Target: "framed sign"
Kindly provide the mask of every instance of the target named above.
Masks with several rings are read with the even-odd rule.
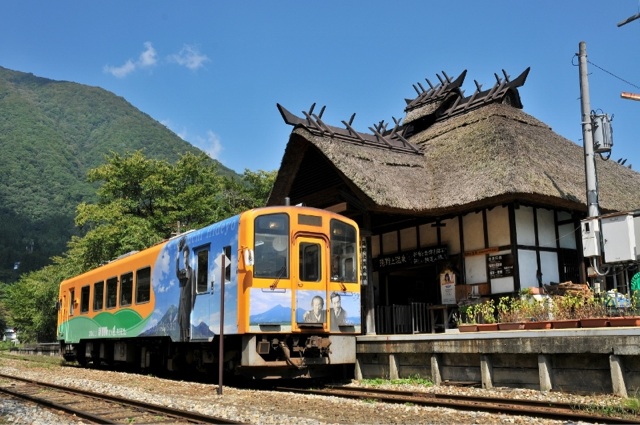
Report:
[[[455,287],[456,277],[454,272],[449,269],[444,269],[440,275],[440,279],[441,299],[442,304],[456,304],[456,300]]]
[[[447,246],[432,246],[390,255],[382,255],[376,258],[374,264],[374,271],[378,271],[387,270],[409,266],[432,264],[449,259]]]
[[[487,264],[489,272],[489,279],[495,279],[505,277],[509,277],[513,276],[513,254],[501,254],[497,255],[487,256]]]

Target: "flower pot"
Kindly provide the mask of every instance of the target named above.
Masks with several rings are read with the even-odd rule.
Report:
[[[498,324],[494,323],[489,323],[487,324],[479,324],[477,325],[478,329],[478,331],[497,331],[498,329]]]
[[[551,322],[552,324],[552,329],[557,329],[578,328],[580,324],[580,320],[576,319],[568,319],[564,320],[555,320]]]
[[[534,321],[530,322],[525,322],[524,325],[524,329],[538,330],[543,329],[551,329],[552,325],[553,324],[549,321]]]
[[[601,317],[603,318],[590,318],[580,319],[580,325],[582,328],[586,328],[605,327],[609,326],[609,319],[607,318]]]
[[[611,327],[626,326],[640,326],[640,316],[624,316],[620,317],[612,317],[608,318]]]
[[[520,330],[524,329],[524,323],[512,322],[508,323],[498,323],[498,329],[501,330]]]
[[[478,331],[478,326],[475,324],[459,324],[458,326],[458,330],[461,332],[474,332]]]

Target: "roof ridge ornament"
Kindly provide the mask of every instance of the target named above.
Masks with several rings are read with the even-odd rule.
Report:
[[[356,113],[352,114],[348,122],[343,120],[340,122],[345,125],[344,129],[328,125],[321,119],[325,109],[324,105],[317,116],[314,112],[316,103],[313,103],[308,111],[301,111],[305,118],[301,118],[295,115],[279,104],[276,104],[286,124],[303,127],[313,134],[321,136],[326,136],[343,141],[374,147],[406,153],[410,153],[423,155],[419,149],[405,139],[401,133],[400,129],[404,130],[401,125],[401,121],[393,117],[394,127],[390,132],[387,128],[387,123],[383,120],[369,128],[373,134],[363,133],[356,131],[352,126]]]

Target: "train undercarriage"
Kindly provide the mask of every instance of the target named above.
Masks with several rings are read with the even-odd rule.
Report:
[[[273,334],[247,334],[245,335],[229,335],[224,337],[223,374],[231,378],[264,379],[319,378],[342,373],[355,363],[355,337],[339,335],[295,335]],[[217,380],[219,372],[219,338],[215,337],[210,341],[197,341],[177,343],[163,337],[159,338],[100,339],[84,340],[71,344],[60,341],[61,355],[68,361],[77,361],[82,367],[108,368],[126,368],[158,374],[166,372],[181,375],[189,375],[207,377]]]

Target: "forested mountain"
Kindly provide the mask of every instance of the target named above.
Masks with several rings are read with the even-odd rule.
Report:
[[[86,172],[104,162],[105,155],[111,152],[121,153],[142,150],[146,157],[174,162],[183,153],[200,151],[120,97],[103,89],[70,82],[56,81],[0,67],[0,282],[14,281],[20,273],[37,269],[48,263],[49,257],[62,253],[75,230],[73,221],[76,206],[82,201],[92,201],[96,189],[86,179]],[[220,174],[236,176],[234,172],[219,164]]]

